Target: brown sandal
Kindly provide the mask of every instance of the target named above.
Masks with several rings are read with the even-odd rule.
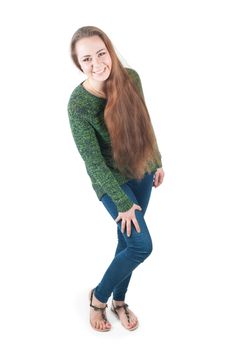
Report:
[[[117,311],[118,309],[123,308],[127,317],[128,323],[130,323],[130,315],[128,309],[128,304],[124,303],[124,304],[120,306],[118,305],[119,306],[114,306],[113,302],[112,301],[111,311],[116,315],[119,320],[119,315]],[[131,331],[137,329],[139,324],[138,323],[138,319],[137,322],[135,326],[131,328],[128,328],[124,326],[122,322],[121,323],[126,329]]]
[[[90,303],[90,307],[91,307],[96,311],[100,311],[102,315],[102,317],[105,323],[109,323],[109,322],[106,317],[105,312],[104,312],[107,307],[108,307],[106,303],[106,306],[101,308],[102,307],[97,307],[92,304],[93,295],[94,291],[94,289],[92,289],[89,294]],[[112,328],[99,329],[95,328],[92,324],[90,320],[90,323],[93,329],[97,331],[104,332],[112,330],[110,329]]]

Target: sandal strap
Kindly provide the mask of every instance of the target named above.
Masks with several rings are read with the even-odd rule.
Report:
[[[91,292],[90,303],[90,308],[91,306],[94,310],[95,311],[101,311],[102,315],[102,317],[104,320],[104,321],[108,322],[108,321],[104,312],[104,311],[108,306],[106,303],[105,307],[98,307],[92,304],[93,295],[94,291],[94,288]]]
[[[103,311],[107,308],[105,307],[109,307],[107,305],[104,307],[98,307],[91,304],[93,303],[90,303],[90,305],[93,309],[94,308],[95,311],[100,311],[101,310]]]
[[[118,314],[117,311],[118,309],[123,308],[127,317],[128,322],[130,323],[130,315],[128,309],[128,307],[129,305],[125,303],[126,304],[114,306],[114,304],[112,303],[114,311]]]

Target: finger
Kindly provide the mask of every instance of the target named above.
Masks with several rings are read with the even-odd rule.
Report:
[[[130,237],[131,233],[131,222],[129,219],[127,222],[127,236]]]
[[[155,179],[155,186],[157,187],[159,183],[159,175],[158,173]]]
[[[117,216],[117,218],[115,220],[116,223],[121,219],[120,216]]]
[[[157,173],[156,175],[155,173],[153,180],[153,186],[157,186],[156,185]]]
[[[162,174],[160,174],[158,186],[159,185],[163,184],[162,183]]]
[[[139,233],[141,232],[139,225],[136,219],[135,218],[131,220],[133,221],[136,231]]]
[[[122,233],[124,233],[125,227],[125,221],[126,220],[122,219],[121,230]]]

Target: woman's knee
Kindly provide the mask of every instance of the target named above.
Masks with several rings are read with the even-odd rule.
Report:
[[[143,256],[143,260],[144,260],[151,254],[153,249],[153,245],[151,239],[147,240],[146,241],[142,246],[141,246],[139,250],[142,256]]]
[[[128,255],[132,260],[140,263],[142,262],[152,253],[153,249],[153,245],[151,239],[146,239],[138,244],[128,247]]]

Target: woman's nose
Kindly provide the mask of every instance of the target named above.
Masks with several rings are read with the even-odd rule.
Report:
[[[95,66],[96,69],[101,61],[101,58],[99,57],[94,57],[92,63],[93,61],[93,65]],[[100,69],[100,66],[99,67]]]

